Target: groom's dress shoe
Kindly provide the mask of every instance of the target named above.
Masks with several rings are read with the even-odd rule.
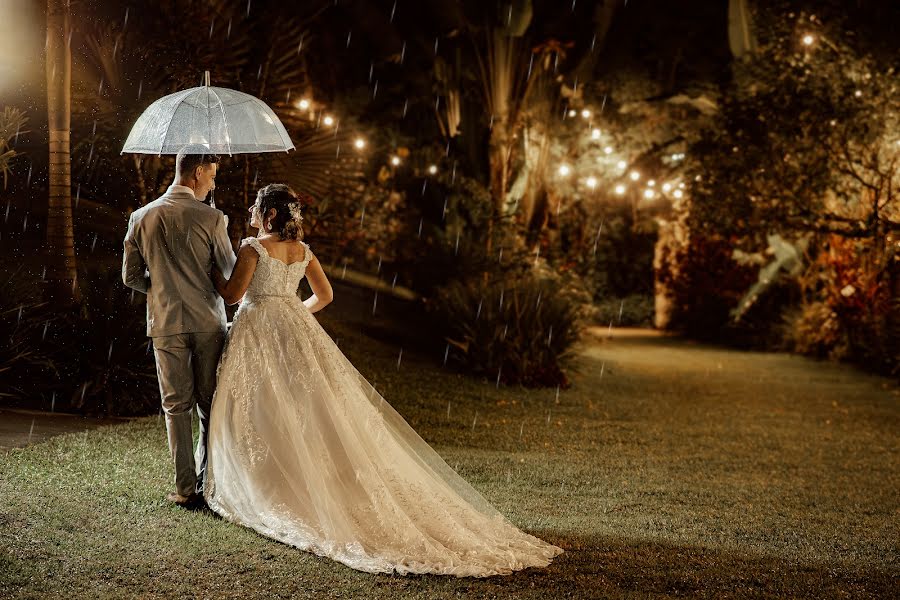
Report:
[[[184,496],[175,492],[171,492],[167,494],[166,499],[167,500],[181,507],[193,507],[201,505],[203,503],[203,499],[201,495],[192,492],[189,496]]]

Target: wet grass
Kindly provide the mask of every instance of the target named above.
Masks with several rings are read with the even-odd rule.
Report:
[[[172,482],[163,422],[155,417],[56,438],[31,447],[0,453],[0,597],[283,598],[492,598],[833,597],[876,598],[893,596],[899,584],[900,392],[887,381],[849,368],[783,355],[734,352],[671,339],[647,337],[591,338],[580,355],[581,371],[568,391],[511,389],[456,375],[407,350],[397,368],[398,349],[326,320],[326,324],[349,358],[432,445],[517,525],[567,550],[548,568],[480,580],[425,576],[371,576],[296,550],[220,520],[209,511],[184,511],[163,502]]]

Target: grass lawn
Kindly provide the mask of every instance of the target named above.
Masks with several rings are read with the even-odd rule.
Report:
[[[55,438],[41,444],[0,453],[0,597],[285,598],[563,598],[750,597],[890,597],[900,589],[900,501],[900,393],[890,382],[852,369],[784,355],[735,352],[652,336],[590,337],[583,346],[573,387],[566,391],[509,388],[457,375],[408,350],[397,369],[398,349],[327,321],[328,326],[352,362],[441,454],[517,525],[567,550],[549,568],[478,580],[428,576],[371,576],[269,540],[205,511],[192,512],[170,506],[163,500],[172,480],[163,421],[156,417]]]

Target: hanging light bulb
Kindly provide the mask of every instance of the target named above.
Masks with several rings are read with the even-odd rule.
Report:
[[[628,175],[632,181],[638,181],[640,178],[640,173],[637,171],[630,171],[632,172]]]
[[[366,144],[365,140],[361,138],[357,138],[354,142],[355,147],[358,149],[362,149],[364,148]]]
[[[558,170],[559,175],[565,177],[569,175],[571,171],[570,167],[566,164],[561,164]]]
[[[601,130],[594,128],[591,133],[591,138],[594,139],[599,139],[601,135]]]
[[[432,164],[428,168],[428,172],[433,175],[437,173],[437,166]]]
[[[297,104],[298,108],[302,110],[306,110],[309,108],[310,104],[309,100],[304,98],[300,100]]]
[[[390,160],[390,161],[393,166],[397,166],[399,165],[401,161],[399,157],[397,156],[392,156]]]
[[[626,186],[623,184],[619,184],[615,186],[615,190],[614,190],[617,195],[624,195],[624,194],[626,190]]]
[[[681,199],[683,196],[683,191],[680,189],[676,189],[673,194],[674,197],[678,199]]]
[[[323,118],[323,122],[326,126],[330,126],[333,125],[334,121],[333,117],[329,115],[327,115]]]
[[[592,176],[587,178],[586,183],[588,187],[592,189],[596,188],[597,184],[597,179]]]
[[[613,148],[609,146],[606,146],[603,151],[607,155],[611,154],[613,152]]]

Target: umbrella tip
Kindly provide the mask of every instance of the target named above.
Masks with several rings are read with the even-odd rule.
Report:
[[[204,78],[205,82],[205,86],[208,87],[210,86],[210,73],[207,69],[205,72]]]

